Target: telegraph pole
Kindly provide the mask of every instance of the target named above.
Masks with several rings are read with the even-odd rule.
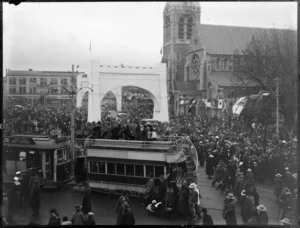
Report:
[[[74,65],[72,65],[72,73],[71,78],[72,82],[71,93],[71,128],[71,145],[72,161],[71,174],[75,179],[74,175],[75,159],[75,152],[74,148],[75,140],[75,122],[74,117],[75,119],[74,99],[75,90],[74,89]]]
[[[278,139],[279,137],[279,79],[277,76],[276,81],[276,135]]]

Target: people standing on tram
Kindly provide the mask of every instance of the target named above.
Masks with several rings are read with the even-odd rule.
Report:
[[[160,175],[159,181],[158,184],[158,192],[157,201],[160,202],[164,202],[165,195],[167,186],[166,181],[167,180],[165,180],[163,175]]]
[[[116,212],[118,213],[122,210],[122,206],[126,201],[129,205],[130,204],[130,200],[127,193],[126,192],[122,192],[122,194],[118,199],[116,207]]]

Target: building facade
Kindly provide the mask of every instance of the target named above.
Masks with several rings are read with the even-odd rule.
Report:
[[[6,75],[3,81],[4,96],[6,100],[14,100],[18,101],[23,104],[27,104],[31,105],[36,104],[37,100],[43,98],[43,104],[53,103],[62,104],[67,104],[67,102],[70,102],[70,93],[72,90],[72,85],[77,86],[77,78],[87,76],[82,72],[73,72],[75,73],[64,71],[33,71],[31,68],[27,71],[7,70]],[[49,87],[53,88],[49,91]]]
[[[170,103],[170,110],[173,110],[175,115],[185,114],[190,114],[198,116],[205,114],[221,117],[226,117],[232,115],[232,106],[239,97],[245,96],[257,93],[260,88],[254,84],[242,84],[234,80],[233,73],[235,72],[236,64],[240,63],[241,55],[236,53],[242,53],[254,35],[258,35],[264,33],[270,33],[273,29],[263,28],[243,27],[201,24],[201,8],[199,2],[167,2],[164,9],[163,18],[163,55],[162,62],[167,63],[167,89]]]

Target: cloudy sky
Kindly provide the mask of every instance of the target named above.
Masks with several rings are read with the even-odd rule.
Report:
[[[25,3],[16,6],[3,3],[3,55],[4,67],[13,70],[27,70],[31,68],[35,70],[59,70],[66,71],[71,70],[71,64],[80,65],[80,70],[89,73],[89,62],[91,54],[91,59],[99,60],[101,64],[110,65],[118,65],[122,64],[132,66],[152,66],[160,62],[161,58],[160,52],[163,42],[163,18],[164,2],[136,2],[60,3]],[[201,23],[208,24],[230,25],[256,27],[297,28],[297,2],[210,2],[201,2]],[[91,53],[89,50],[91,40]]]

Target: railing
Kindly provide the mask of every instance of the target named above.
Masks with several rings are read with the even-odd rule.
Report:
[[[122,140],[100,139],[76,139],[76,143],[83,149],[90,148],[113,149],[124,150],[133,150],[148,151],[152,151],[174,153],[179,151],[182,150],[182,139],[177,137],[177,140],[173,139],[174,140],[167,140],[167,139],[159,141],[149,141],[127,140]]]

